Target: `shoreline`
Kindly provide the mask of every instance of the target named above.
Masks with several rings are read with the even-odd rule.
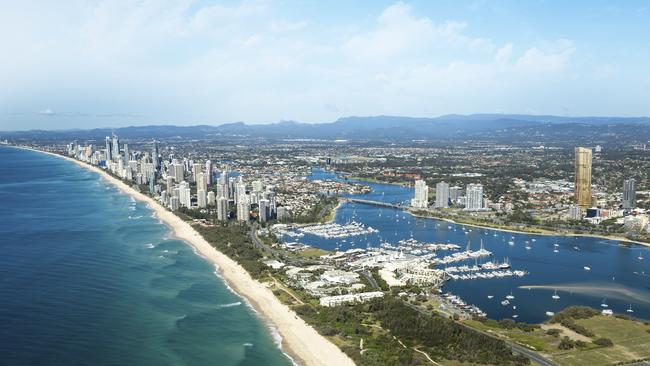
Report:
[[[287,306],[281,303],[268,287],[252,278],[248,272],[236,262],[217,250],[211,245],[189,224],[164,207],[153,198],[135,190],[122,181],[110,175],[99,167],[65,156],[50,152],[22,146],[11,146],[13,147],[42,153],[67,160],[76,164],[81,167],[98,174],[109,183],[117,187],[121,192],[147,204],[157,217],[170,229],[175,237],[184,241],[195,249],[202,256],[217,267],[218,274],[235,293],[250,303],[254,311],[262,315],[262,320],[268,321],[277,331],[281,337],[281,350],[287,354],[289,359],[295,363],[318,366],[335,365],[354,365],[353,361],[335,345],[321,335]]]
[[[612,236],[608,236],[596,234],[563,233],[557,232],[542,233],[530,232],[513,229],[493,228],[495,227],[486,226],[478,224],[458,222],[448,218],[438,218],[436,217],[419,215],[407,209],[405,211],[414,217],[431,219],[461,225],[479,228],[489,230],[519,234],[542,236],[576,237],[589,237],[607,240],[611,240],[639,245],[647,247],[650,247],[650,243],[638,241],[622,237]]]

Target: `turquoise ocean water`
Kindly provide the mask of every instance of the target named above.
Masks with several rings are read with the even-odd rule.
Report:
[[[273,330],[215,274],[215,267],[195,253],[186,243],[171,237],[170,230],[157,219],[149,208],[125,195],[93,173],[67,161],[36,152],[0,147],[0,325],[0,364],[8,365],[290,365],[291,361],[280,351]]]

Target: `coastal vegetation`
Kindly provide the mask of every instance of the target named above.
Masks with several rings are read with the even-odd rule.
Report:
[[[623,315],[609,316],[602,316],[596,309],[580,306],[568,308],[558,313],[544,324],[535,325],[531,328],[513,326],[513,322],[509,320],[500,321],[490,320],[470,320],[463,322],[467,325],[544,353],[561,365],[582,366],[593,366],[619,364],[626,364],[650,357],[650,324]]]

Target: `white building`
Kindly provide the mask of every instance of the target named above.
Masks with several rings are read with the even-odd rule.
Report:
[[[353,294],[342,295],[334,296],[326,296],[320,298],[320,305],[330,307],[342,305],[347,303],[364,302],[374,298],[379,298],[384,296],[384,293],[380,291],[376,291],[374,292],[369,292]]]
[[[249,199],[247,195],[243,194],[238,197],[237,202],[237,219],[240,221],[248,221],[250,217],[250,211],[251,209]]]
[[[270,209],[269,200],[265,199],[260,199],[258,204],[259,206],[259,221],[262,222],[266,222],[269,217]]]
[[[224,197],[219,197],[217,200],[217,216],[218,220],[222,221],[226,221],[228,218],[228,199]]]
[[[424,180],[415,180],[415,193],[414,197],[411,201],[411,206],[417,208],[428,208],[428,186]]]
[[[476,211],[480,210],[484,208],[483,188],[482,184],[472,184],[474,183],[466,185],[466,205],[465,210],[472,211]]]
[[[449,208],[449,184],[443,181],[436,184],[436,193],[435,208]]]

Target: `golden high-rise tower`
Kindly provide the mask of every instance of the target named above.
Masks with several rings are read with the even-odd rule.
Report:
[[[592,200],[591,188],[592,168],[592,152],[591,148],[577,147],[575,149],[575,196],[576,204],[582,207],[590,207]]]

